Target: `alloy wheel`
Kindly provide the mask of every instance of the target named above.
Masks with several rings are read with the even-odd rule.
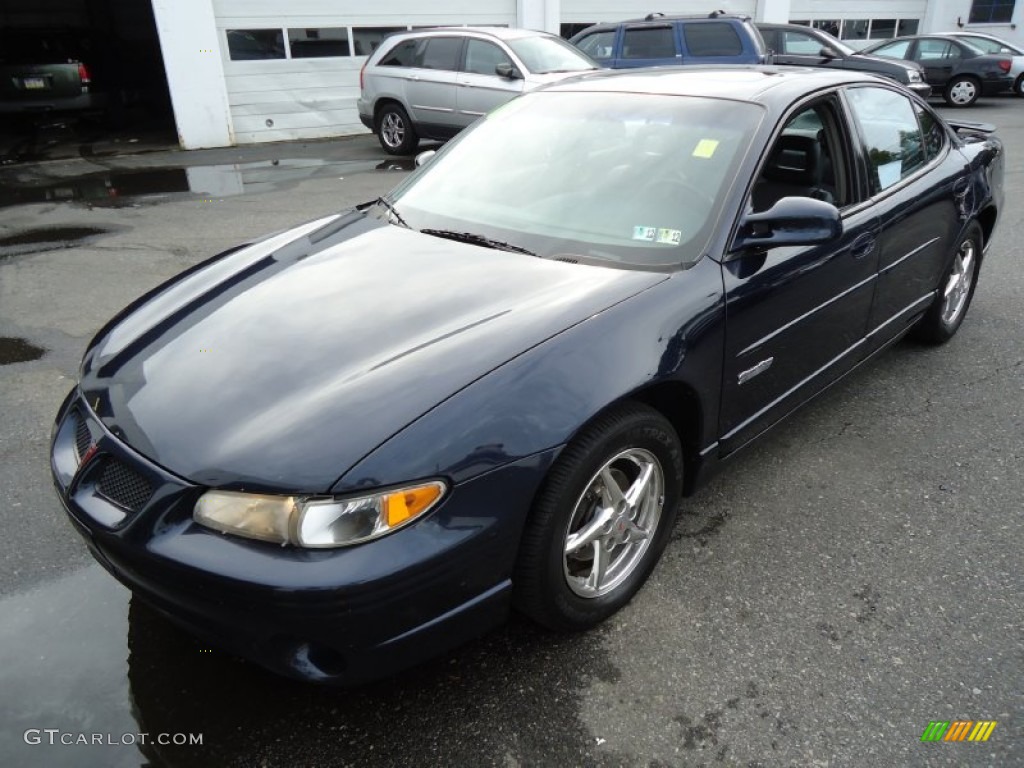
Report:
[[[947,326],[951,326],[957,321],[964,310],[969,296],[974,277],[974,270],[976,254],[976,247],[974,241],[969,238],[962,242],[954,259],[953,266],[943,290],[943,300],[941,314],[942,320]]]
[[[609,593],[625,581],[641,562],[657,529],[664,505],[665,481],[662,466],[652,452],[639,448],[631,448],[619,453],[606,462],[592,477],[575,505],[565,533],[563,567],[566,582],[574,594],[586,598],[595,598]]]

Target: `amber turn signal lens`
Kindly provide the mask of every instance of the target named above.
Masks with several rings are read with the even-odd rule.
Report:
[[[384,502],[384,513],[388,528],[399,525],[410,518],[414,518],[431,506],[443,494],[443,488],[438,482],[423,486],[405,489],[386,495]]]

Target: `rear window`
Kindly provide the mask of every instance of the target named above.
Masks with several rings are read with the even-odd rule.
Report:
[[[401,42],[383,56],[379,63],[382,66],[395,66],[410,67],[414,65],[416,49],[419,41],[414,39]]]
[[[742,43],[733,25],[726,22],[702,22],[683,25],[683,34],[687,50],[691,56],[734,56],[743,54]]]
[[[626,29],[624,34],[623,49],[623,58],[630,59],[673,59],[676,54],[675,38],[674,29],[669,26]]]

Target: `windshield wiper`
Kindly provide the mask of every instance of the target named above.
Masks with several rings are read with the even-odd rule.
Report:
[[[469,232],[460,232],[448,230],[427,228],[419,231],[425,234],[486,247],[533,256],[538,254],[525,248],[505,242],[489,238],[485,236]]]
[[[384,206],[397,222],[397,223],[406,228],[410,228],[408,224],[400,214],[395,206],[383,196],[378,198],[376,202]]]

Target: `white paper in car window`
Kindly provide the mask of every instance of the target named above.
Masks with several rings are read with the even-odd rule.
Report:
[[[902,162],[897,160],[892,162],[886,163],[878,166],[877,170],[881,189],[885,189],[893,185],[899,181],[901,177]]]

